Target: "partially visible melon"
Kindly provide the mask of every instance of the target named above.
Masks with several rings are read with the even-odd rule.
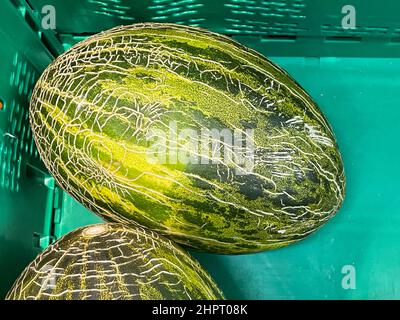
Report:
[[[223,294],[205,270],[191,256],[167,239],[149,230],[139,227],[111,223],[109,224],[99,224],[77,229],[69,233],[50,246],[43,252],[24,270],[7,295],[6,299],[14,300],[37,299],[62,300],[68,299],[79,300],[116,300],[191,299],[223,299]]]

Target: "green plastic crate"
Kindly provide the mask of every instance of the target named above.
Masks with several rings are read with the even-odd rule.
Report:
[[[357,28],[345,30],[341,26],[343,1],[267,0],[151,0],[147,1],[99,0],[3,0],[0,6],[0,172],[0,298],[5,294],[23,268],[42,250],[53,241],[74,228],[101,221],[59,188],[41,163],[32,138],[27,115],[29,96],[39,75],[54,58],[75,43],[91,34],[119,25],[145,21],[172,22],[199,26],[228,35],[268,56],[288,71],[315,99],[333,126],[343,156],[347,179],[347,195],[343,208],[324,228],[304,241],[286,248],[256,254],[227,256],[193,253],[210,272],[229,298],[238,299],[400,299],[400,143],[400,3],[396,1],[350,1],[356,10]],[[42,7],[51,4],[56,10],[56,30],[42,30]],[[342,286],[349,268],[355,272],[355,289]]]

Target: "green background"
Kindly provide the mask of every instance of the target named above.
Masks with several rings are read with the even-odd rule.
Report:
[[[29,95],[35,81],[47,64],[59,53],[87,35],[115,25],[141,21],[168,21],[198,25],[231,35],[239,41],[260,51],[288,71],[315,99],[333,127],[343,156],[347,181],[347,192],[345,202],[339,213],[319,231],[302,242],[282,249],[249,255],[227,256],[193,253],[214,277],[229,299],[400,299],[400,199],[398,195],[400,176],[400,22],[398,16],[400,6],[393,1],[368,3],[368,8],[363,1],[353,1],[357,11],[357,29],[345,31],[338,28],[342,15],[340,9],[345,4],[340,1],[270,1],[206,1],[102,1],[103,6],[91,1],[30,1],[31,8],[23,0],[5,1],[0,10],[0,59],[3,64],[0,76],[0,99],[5,103],[0,113],[0,296],[3,296],[22,269],[51,242],[78,226],[100,221],[59,189],[43,167],[33,144],[26,113]],[[57,11],[57,32],[40,30],[40,8],[46,4],[53,4]],[[354,266],[356,288],[347,290],[342,287],[342,268],[348,265]]]

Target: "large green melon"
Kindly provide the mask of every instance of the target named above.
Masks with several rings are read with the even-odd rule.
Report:
[[[61,187],[91,210],[110,221],[133,221],[166,235],[178,242],[198,249],[222,253],[237,253],[252,252],[284,246],[304,238],[333,216],[340,207],[344,198],[345,180],[342,161],[331,127],[313,100],[287,73],[258,53],[241,45],[227,37],[192,27],[155,23],[119,27],[88,38],[57,58],[45,71],[35,87],[30,106],[30,117],[35,139],[43,160]]]
[[[135,300],[174,299],[223,299],[223,295],[206,271],[202,268],[198,262],[176,245],[166,238],[144,228],[116,223],[99,224],[77,229],[69,233],[50,246],[35,259],[23,272],[14,284],[6,298],[12,300],[48,299],[53,300]]]

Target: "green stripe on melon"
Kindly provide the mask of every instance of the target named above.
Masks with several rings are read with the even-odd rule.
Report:
[[[221,253],[245,253],[280,247],[302,239],[314,231],[335,214],[343,202],[345,186],[343,164],[331,127],[313,100],[288,74],[261,55],[224,36],[191,27],[155,23],[119,27],[88,38],[57,58],[45,71],[36,85],[31,101],[30,118],[36,142],[43,160],[61,187],[91,210],[110,221],[135,222],[151,228],[183,244],[202,250]],[[145,137],[154,130],[165,130],[170,123],[176,123],[179,129],[190,128],[198,132],[208,129],[239,131],[253,130],[254,168],[240,175],[235,174],[235,165],[222,161],[207,164],[150,162],[147,156],[150,146]],[[178,144],[190,154],[196,153],[190,148]],[[172,152],[173,147],[169,144],[165,147]],[[201,156],[213,158],[204,152]]]

